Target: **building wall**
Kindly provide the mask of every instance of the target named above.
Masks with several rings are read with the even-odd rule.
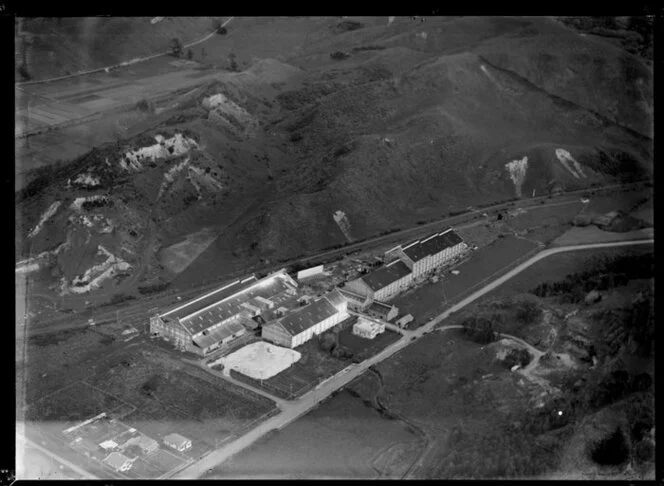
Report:
[[[385,302],[399,293],[407,289],[412,283],[413,278],[413,274],[411,273],[400,279],[379,290],[374,293],[374,299]]]
[[[266,340],[270,341],[277,345],[291,348],[294,347],[293,343],[293,339],[291,335],[286,332],[275,326],[266,326],[262,328],[262,337]]]
[[[297,347],[307,342],[315,336],[320,334],[343,321],[347,316],[347,312],[338,312],[324,320],[305,330],[301,333],[293,337],[293,347]]]
[[[349,290],[353,292],[363,296],[367,296],[374,299],[374,294],[373,290],[366,285],[361,279],[356,279],[346,283],[345,286]]]

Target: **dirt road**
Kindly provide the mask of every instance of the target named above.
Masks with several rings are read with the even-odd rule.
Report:
[[[405,335],[400,340],[376,355],[358,364],[352,365],[343,372],[328,380],[319,387],[304,395],[298,400],[290,403],[283,409],[282,413],[268,420],[226,446],[214,451],[199,461],[178,473],[174,478],[181,479],[198,478],[236,453],[241,451],[272,430],[283,428],[307,412],[336,391],[342,388],[359,376],[372,366],[390,357],[435,328],[435,326],[452,314],[488,293],[542,259],[558,253],[583,250],[655,243],[653,239],[626,242],[601,243],[546,249],[459,302],[420,328]],[[451,325],[438,328],[438,332],[450,329],[459,329],[461,325]]]

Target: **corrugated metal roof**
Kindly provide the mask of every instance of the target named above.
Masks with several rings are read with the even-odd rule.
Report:
[[[294,311],[277,321],[288,333],[294,336],[337,313],[337,309],[324,297],[300,309]]]
[[[239,279],[203,296],[178,306],[160,315],[162,318],[167,317],[171,319],[183,319],[192,314],[232,295],[244,289],[249,287],[257,281],[256,276],[252,276],[243,283]]]
[[[406,255],[414,262],[416,262],[428,256],[434,255],[446,249],[454,246],[463,241],[451,228],[443,232],[435,234],[423,240],[422,240],[403,250]]]
[[[215,344],[232,335],[244,330],[244,326],[239,321],[232,321],[222,324],[221,326],[209,332],[209,334],[204,334],[193,339],[194,343],[201,348],[204,349]]]
[[[406,276],[411,272],[407,265],[400,260],[399,260],[394,263],[387,265],[366,275],[360,277],[372,290],[377,291]]]
[[[339,308],[344,305],[347,301],[345,297],[340,293],[338,289],[334,289],[328,293],[324,296],[334,307]]]
[[[277,277],[270,280],[262,280],[249,287],[248,287],[216,304],[205,310],[187,318],[181,319],[182,324],[192,335],[197,333],[242,312],[245,308],[241,305],[257,296],[268,298],[284,292],[288,287],[282,278]]]

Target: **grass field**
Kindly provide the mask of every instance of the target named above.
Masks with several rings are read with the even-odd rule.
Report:
[[[467,260],[456,267],[460,275],[445,274],[439,283],[427,283],[392,300],[391,303],[398,307],[401,315],[412,314],[415,319],[414,324],[419,326],[440,313],[449,303],[462,297],[481,285],[486,280],[497,272],[501,271],[537,248],[533,242],[519,238],[508,236],[503,238],[499,238],[489,245],[474,251]]]
[[[204,229],[196,233],[187,236],[185,241],[172,245],[162,250],[160,257],[164,266],[175,273],[180,273],[196,259],[218,236],[208,228]]]
[[[381,462],[379,456],[395,445],[401,445],[402,453],[408,448],[420,448],[417,436],[397,421],[387,419],[347,391],[343,391],[334,396],[306,415],[279,432],[265,438],[240,454],[232,458],[213,470],[205,479],[256,478],[286,479],[319,478],[371,479],[379,477],[383,470],[376,471],[371,465],[375,462]]]
[[[570,223],[584,206],[579,200],[574,202],[552,206],[533,207],[528,209],[525,213],[509,218],[508,223],[510,227],[517,231],[545,226],[556,226]]]
[[[350,362],[337,359],[319,348],[318,339],[314,338],[296,349],[301,355],[300,360],[274,377],[263,381],[253,379],[235,371],[231,370],[231,376],[236,379],[262,389],[280,398],[287,398],[296,397],[308,391],[321,381],[333,375],[350,364]]]
[[[636,239],[644,239],[653,238],[654,233],[653,228],[649,228],[621,233],[615,232],[604,231],[593,225],[585,227],[573,227],[553,241],[553,245],[560,246],[594,243],[622,241]]]
[[[214,446],[217,440],[221,440],[269,411],[273,405],[269,400],[220,380],[200,369],[185,365],[169,357],[167,353],[157,348],[117,354],[105,361],[87,382],[123,398],[137,407],[135,411],[122,419],[142,430],[149,436],[159,440],[171,432],[177,432],[192,439],[195,446],[201,445],[205,449]]]
[[[602,249],[583,250],[571,252],[566,252],[550,256],[536,263],[483,297],[480,301],[498,297],[519,294],[528,292],[544,281],[560,281],[570,274],[583,271],[595,257],[612,256],[626,254],[638,254],[649,253],[653,251],[652,245],[635,245],[637,246]]]

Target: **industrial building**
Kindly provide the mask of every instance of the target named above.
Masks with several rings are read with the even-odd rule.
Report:
[[[385,302],[410,286],[413,281],[413,275],[410,268],[401,260],[395,260],[390,263],[374,271],[346,283],[343,289],[362,296],[367,297],[373,301],[380,301]]]
[[[441,232],[431,235],[424,239],[412,242],[404,246],[400,245],[390,250],[385,254],[386,260],[395,259],[394,261],[401,261],[412,271],[413,279],[419,279],[458,257],[469,247],[463,240],[451,227]]]
[[[403,316],[396,321],[396,325],[403,329],[404,328],[411,322],[414,320],[413,316],[410,314],[406,314],[408,315]]]
[[[340,293],[345,297],[348,303],[348,308],[354,311],[361,312],[368,308],[372,303],[372,299],[365,295],[361,295],[351,291],[345,287],[343,288],[339,288]]]
[[[319,299],[303,307],[294,310],[273,322],[264,326],[262,330],[262,338],[277,345],[292,348],[302,345],[313,337],[340,323],[348,317],[347,309],[348,303],[340,291],[335,289]]]
[[[207,355],[256,328],[256,320],[262,316],[264,322],[272,319],[274,314],[280,314],[273,309],[297,294],[297,284],[287,273],[284,268],[259,280],[253,275],[247,278],[233,282],[161,314],[150,317],[150,331],[153,336],[158,336],[173,342],[181,349],[203,356]]]

